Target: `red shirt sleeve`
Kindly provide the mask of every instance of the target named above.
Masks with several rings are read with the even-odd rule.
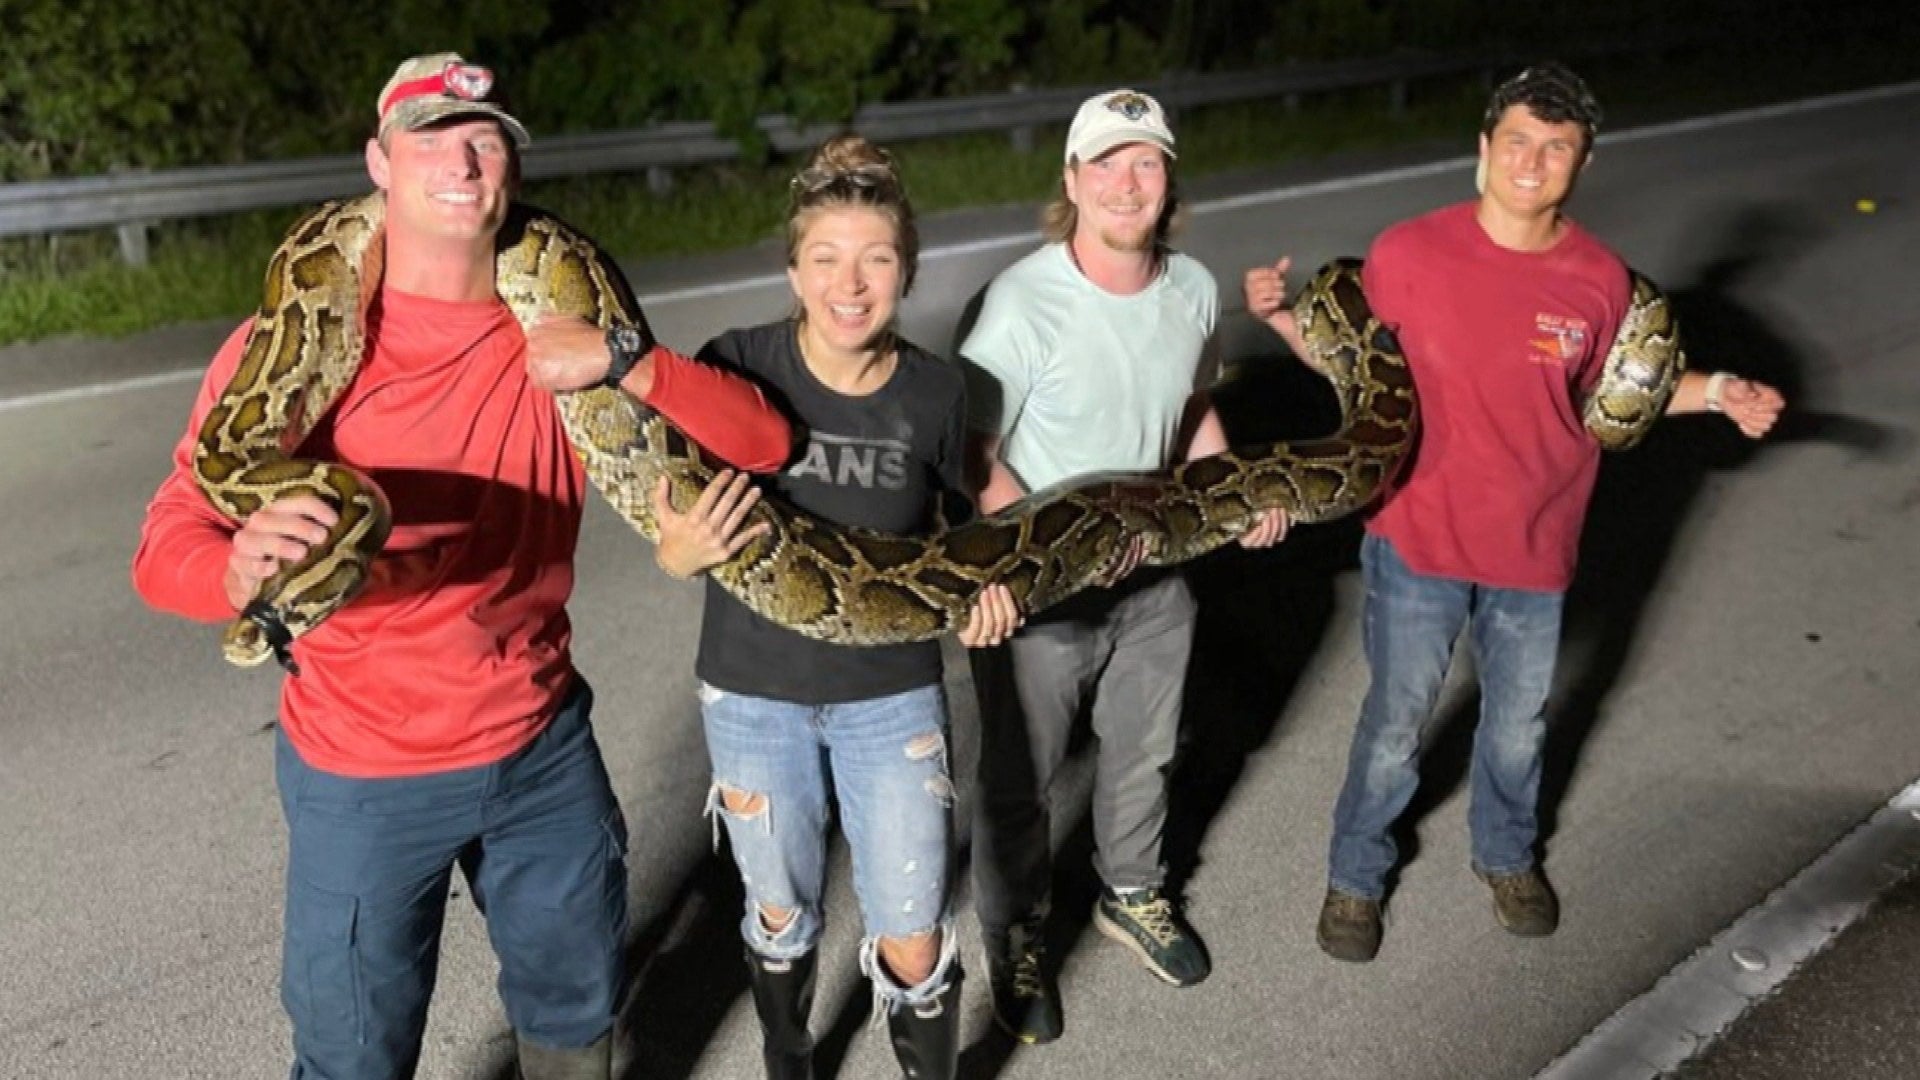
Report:
[[[142,525],[140,543],[132,562],[132,581],[137,592],[151,607],[192,619],[213,622],[232,618],[236,613],[225,596],[223,580],[231,537],[238,527],[218,512],[200,491],[192,475],[191,457],[201,424],[237,368],[251,322],[242,322],[217,352],[206,373],[185,432],[172,454],[172,469],[150,501]]]
[[[736,468],[757,473],[770,473],[782,467],[792,451],[792,433],[788,422],[753,382],[686,357],[663,346],[656,346],[651,354],[654,364],[654,380],[644,403],[658,410],[701,446]]]
[[[202,422],[236,370],[251,323],[241,323],[216,354],[201,385],[187,428],[173,453],[173,467],[148,506],[132,568],[134,589],[154,608],[196,620],[218,622],[237,614],[226,598],[222,584],[232,536],[238,527],[217,511],[200,492],[192,474],[191,456]],[[699,363],[661,346],[654,350],[655,377],[646,404],[658,409],[692,438],[735,467],[761,473],[776,471],[790,455],[791,432],[787,421],[752,382]]]

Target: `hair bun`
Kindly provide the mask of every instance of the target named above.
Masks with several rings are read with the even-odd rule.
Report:
[[[808,165],[795,176],[791,185],[796,196],[802,198],[849,180],[856,186],[875,190],[890,199],[902,198],[900,179],[892,155],[857,133],[844,133],[835,136],[818,148]]]
[[[834,136],[816,151],[809,167],[841,174],[859,172],[871,174],[882,173],[897,183],[897,172],[891,154],[858,134],[849,132]]]

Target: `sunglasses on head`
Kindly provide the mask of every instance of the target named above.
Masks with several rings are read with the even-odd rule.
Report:
[[[887,186],[892,180],[890,167],[880,163],[871,163],[846,170],[815,166],[803,170],[790,181],[792,191],[806,195],[826,193],[837,188],[842,190],[868,192]]]

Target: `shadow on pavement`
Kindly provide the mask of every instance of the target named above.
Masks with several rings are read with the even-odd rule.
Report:
[[[689,1077],[735,1001],[747,992],[747,976],[739,927],[745,899],[731,860],[723,853],[704,857],[693,868],[669,904],[635,936],[627,951],[631,979],[619,1029],[627,1042],[630,1064],[624,1074],[634,1080]]]
[[[1202,870],[1201,852],[1208,829],[1231,797],[1245,771],[1247,758],[1270,745],[1282,710],[1325,639],[1334,605],[1333,584],[1337,576],[1356,567],[1361,525],[1356,517],[1325,525],[1297,527],[1281,544],[1259,552],[1229,546],[1188,568],[1188,578],[1200,606],[1187,684],[1182,749],[1174,774],[1166,843],[1169,890],[1177,896]],[[1338,406],[1323,379],[1283,353],[1253,357],[1238,366],[1238,375],[1216,392],[1216,404],[1234,444],[1322,436],[1339,427]]]

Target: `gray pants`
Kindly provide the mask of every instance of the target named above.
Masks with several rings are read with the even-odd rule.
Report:
[[[1157,576],[1081,595],[1028,625],[1001,647],[970,650],[982,724],[979,776],[980,799],[972,855],[976,912],[988,943],[1003,943],[1008,926],[1044,908],[1051,878],[1051,781],[1062,763],[1082,704],[1092,698],[1091,721],[1098,743],[1091,811],[1099,876],[1111,888],[1159,887],[1165,874],[1161,851],[1167,808],[1168,774],[1175,754],[1186,670],[1191,649],[1195,604],[1182,577]]]

